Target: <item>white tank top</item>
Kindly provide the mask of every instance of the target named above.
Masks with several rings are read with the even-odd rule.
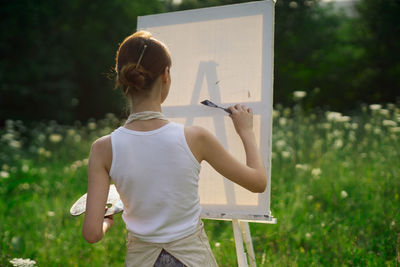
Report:
[[[177,240],[187,236],[195,232],[201,211],[198,193],[198,183],[200,166],[187,144],[184,133],[184,125],[170,122],[160,128],[150,131],[136,131],[121,127],[115,130],[111,135],[113,159],[110,171],[110,175],[119,193],[124,206],[123,218],[129,231],[135,236],[143,241],[155,243],[165,243]]]

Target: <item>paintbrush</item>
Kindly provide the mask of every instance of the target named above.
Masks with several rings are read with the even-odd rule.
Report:
[[[205,101],[200,102],[201,104],[211,107],[223,109],[225,111],[230,114],[232,114],[232,113],[229,109],[221,107],[208,100],[203,100]]]

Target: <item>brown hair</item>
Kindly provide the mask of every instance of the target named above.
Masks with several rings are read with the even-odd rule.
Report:
[[[139,31],[127,37],[120,45],[116,55],[116,65],[115,69],[117,73],[116,87],[122,86],[125,96],[135,92],[147,92],[151,87],[159,75],[161,75],[166,67],[171,67],[171,59],[168,51],[165,45],[152,37],[151,33],[144,31]]]

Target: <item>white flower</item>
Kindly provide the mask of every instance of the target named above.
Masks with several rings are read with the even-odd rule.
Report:
[[[29,171],[29,166],[25,164],[24,164],[21,169],[24,173],[25,173]]]
[[[389,114],[389,110],[385,109],[381,109],[380,111],[379,109],[379,113],[384,116],[388,116]]]
[[[312,201],[314,197],[312,196],[314,195],[308,195],[307,198],[309,201]]]
[[[304,91],[295,91],[294,90],[293,95],[294,100],[301,100],[302,98],[306,97],[307,93]],[[297,8],[297,3],[293,1],[292,3],[291,1],[289,5],[291,8],[292,6],[291,7],[292,4],[293,2],[296,5]]]
[[[18,141],[14,140],[10,140],[9,142],[9,146],[17,149],[21,147],[21,143]]]
[[[91,131],[92,130],[96,129],[96,125],[97,126],[95,122],[90,122],[88,123],[88,127]]]
[[[286,142],[283,140],[278,140],[276,143],[277,149],[281,150],[282,148],[286,146]]]
[[[295,168],[298,169],[306,171],[307,170],[309,166],[306,164],[296,164]]]
[[[371,110],[378,110],[382,108],[383,107],[379,104],[373,104],[369,106]]]
[[[321,174],[322,173],[320,168],[316,168],[312,169],[311,173],[313,177],[318,178]]]
[[[287,151],[282,151],[282,157],[287,159],[288,158],[291,156],[291,153]]]
[[[335,147],[337,148],[341,148],[343,145],[343,141],[341,139],[337,139],[334,144]]]
[[[220,247],[221,244],[218,242],[216,242],[215,245],[215,247]]]
[[[9,174],[7,171],[0,171],[0,177],[3,178],[9,178],[10,175]]]
[[[61,141],[62,140],[62,136],[59,134],[51,134],[49,137],[50,142],[55,143],[57,143]]]
[[[48,211],[47,214],[47,216],[51,217],[55,216],[55,212],[53,211]]]
[[[70,136],[74,136],[76,132],[74,129],[68,129],[67,131],[67,135]]]
[[[289,7],[292,8],[297,8],[298,6],[297,2],[293,1],[292,0],[289,4]]]
[[[383,122],[382,122],[384,126],[389,126],[396,127],[397,125],[398,124],[394,121],[390,120],[383,120]]]
[[[390,128],[390,132],[395,133],[400,133],[400,127],[392,127],[394,128]]]
[[[18,258],[13,258],[15,259],[10,260],[10,262],[13,266],[20,267],[30,267],[35,265],[37,263],[34,260]]]
[[[346,191],[342,190],[340,196],[341,194],[341,198],[344,198],[342,199],[347,198],[348,194]]]
[[[281,117],[279,120],[279,124],[282,126],[286,125],[287,121],[287,120],[285,117]]]
[[[280,112],[277,110],[273,110],[273,118],[278,118],[280,116]]]
[[[312,235],[311,233],[306,233],[305,235],[306,239],[310,239]]]

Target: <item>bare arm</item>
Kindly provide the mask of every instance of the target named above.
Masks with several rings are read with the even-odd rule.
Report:
[[[110,186],[109,167],[111,164],[112,157],[111,146],[111,141],[109,136],[106,136],[95,141],[92,146],[89,159],[88,176],[88,191],[87,196],[86,211],[82,230],[82,234],[86,241],[93,243],[100,241],[107,230],[112,226],[113,222],[112,217],[104,218],[106,203]]]
[[[231,119],[232,118],[235,128],[243,143],[246,155],[246,164],[240,162],[228,153],[216,138],[216,137],[201,127],[196,127],[196,136],[197,142],[192,142],[193,151],[199,161],[205,160],[216,170],[225,177],[247,189],[253,192],[262,192],[266,189],[267,179],[265,169],[261,155],[256,143],[255,135],[253,131],[253,115],[252,110],[240,105],[228,108],[232,111]]]

